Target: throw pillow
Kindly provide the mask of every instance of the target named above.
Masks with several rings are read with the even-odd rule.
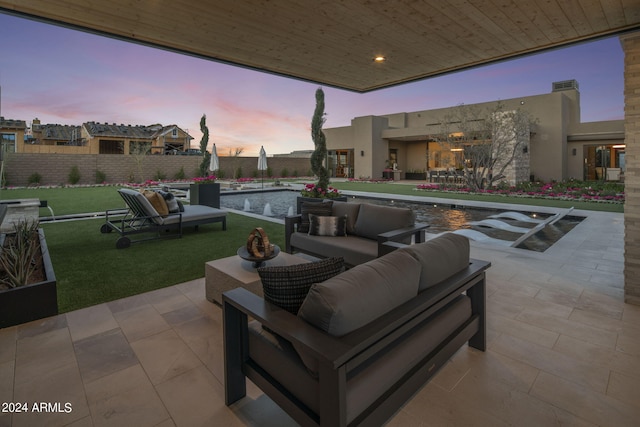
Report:
[[[346,236],[346,226],[347,220],[346,216],[318,216],[313,214],[309,214],[310,224],[308,235],[325,236]]]
[[[168,211],[170,213],[177,213],[181,212],[179,207],[178,202],[173,193],[166,191],[158,191],[158,192],[164,199],[167,205]]]
[[[185,209],[183,203],[179,200],[177,200],[177,203],[179,208],[179,212],[185,212]]]
[[[160,216],[164,216],[168,215],[169,211],[166,203],[164,199],[158,192],[150,190],[142,190],[142,194],[147,198],[153,207]]]
[[[313,262],[287,266],[260,267],[257,270],[262,282],[265,300],[270,302],[296,315],[312,284],[322,282],[335,276],[344,270],[344,261],[342,257],[335,257]]]
[[[298,232],[308,233],[310,224],[309,214],[313,214],[319,216],[332,216],[332,202],[319,203],[315,202],[303,202],[301,208],[301,222],[298,227]]]

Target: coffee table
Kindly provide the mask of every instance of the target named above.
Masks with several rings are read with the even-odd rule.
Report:
[[[207,262],[205,265],[205,291],[207,300],[222,306],[222,293],[238,287],[242,287],[262,297],[263,295],[262,285],[257,271],[252,262],[241,259],[238,255]],[[264,263],[264,266],[287,266],[310,262],[309,260],[286,253],[282,251],[278,256]]]

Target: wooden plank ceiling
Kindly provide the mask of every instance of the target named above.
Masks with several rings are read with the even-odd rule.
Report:
[[[185,53],[360,92],[364,92],[590,39],[640,29],[640,0],[341,0],[97,0],[0,0],[0,12],[17,14]],[[372,61],[377,54],[387,58],[383,64]]]

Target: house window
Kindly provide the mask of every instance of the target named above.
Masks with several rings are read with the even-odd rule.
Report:
[[[16,152],[16,133],[0,133],[1,140],[1,144],[0,148],[2,157],[6,152]]]
[[[178,136],[178,132],[177,128],[173,128],[172,133],[172,138],[177,138]]]
[[[99,140],[99,154],[124,154],[124,141],[106,140]]]

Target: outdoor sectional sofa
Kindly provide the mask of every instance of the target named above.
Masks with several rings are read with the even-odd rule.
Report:
[[[374,260],[354,267],[327,280],[311,285],[296,316],[287,308],[268,301],[242,288],[224,292],[223,297],[226,405],[232,405],[246,395],[246,376],[298,423],[304,426],[323,426],[382,425],[445,364],[448,359],[467,341],[471,347],[484,351],[486,346],[485,313],[485,272],[490,263],[469,258],[469,242],[465,237],[448,233],[426,242],[401,248]]]
[[[347,266],[354,266],[372,260],[394,249],[391,245],[384,245],[388,242],[411,243],[412,235],[415,243],[424,241],[424,231],[429,225],[415,222],[415,215],[411,209],[394,207],[365,203],[351,203],[340,201],[325,201],[323,202],[304,202],[301,206],[301,214],[285,217],[285,244],[287,253],[300,252],[322,258],[338,256],[343,257]],[[313,232],[313,220],[322,221],[321,217],[345,219],[345,233]]]
[[[128,209],[124,217],[121,209],[111,210],[106,211],[106,220],[100,229],[102,233],[118,232],[120,236],[116,243],[116,247],[120,249],[129,247],[131,243],[161,238],[169,238],[182,237],[183,227],[193,226],[197,228],[199,225],[222,222],[222,230],[226,230],[226,219],[227,211],[203,205],[183,205],[174,200],[173,196],[153,191],[142,192],[122,187],[118,192],[125,202]],[[144,233],[146,237],[132,241],[130,236]],[[172,205],[172,210],[167,207],[167,201]],[[157,209],[168,209],[161,213]]]

